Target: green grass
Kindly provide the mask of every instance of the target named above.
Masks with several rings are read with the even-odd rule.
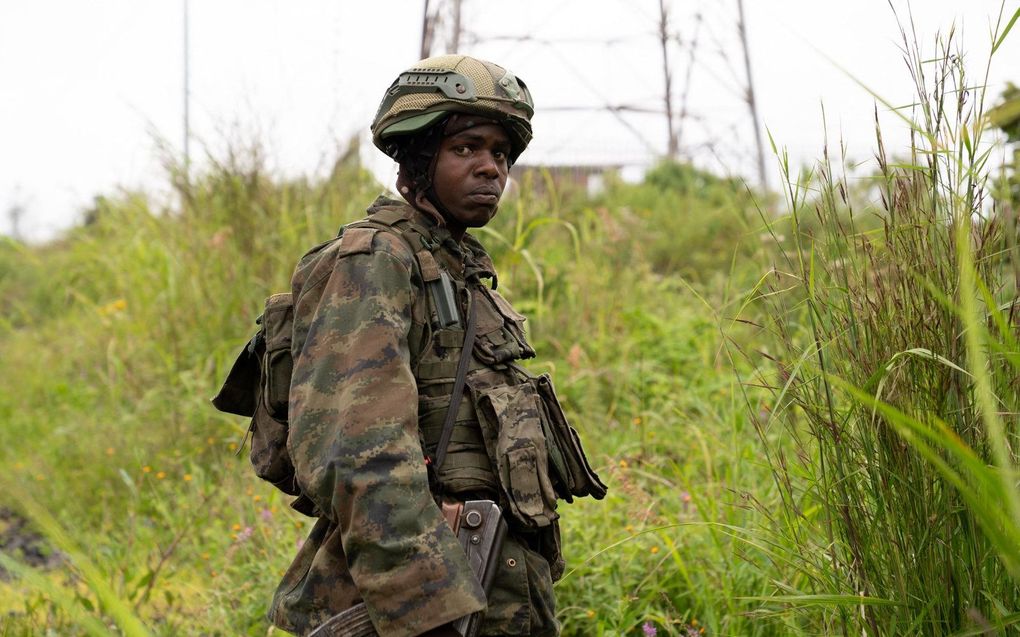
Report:
[[[777,373],[761,373],[762,382],[772,387],[777,409],[758,426],[775,459],[772,472],[785,506],[769,517],[801,575],[796,591],[775,600],[817,615],[819,599],[844,600],[820,607],[833,629],[848,634],[947,635],[970,631],[1017,630],[1020,584],[1020,498],[1017,488],[1020,432],[1016,328],[1017,290],[1012,273],[1018,257],[1000,202],[984,199],[990,184],[985,166],[991,147],[981,141],[986,127],[979,88],[973,104],[961,98],[973,85],[952,45],[952,32],[933,58],[904,41],[920,98],[906,113],[914,129],[912,155],[896,162],[887,156],[879,135],[878,172],[870,181],[882,204],[876,209],[856,210],[844,167],[829,156],[819,166],[811,198],[788,178],[794,242],[766,289],[783,289],[765,300],[771,330],[782,344]],[[779,428],[794,447],[768,442],[767,434]],[[817,511],[820,524],[808,522],[805,510]]]
[[[553,372],[559,394],[610,491],[604,502],[584,500],[562,510],[567,573],[557,588],[565,636],[641,635],[648,624],[661,635],[1008,634],[1020,625],[1018,582],[1017,427],[1016,242],[990,197],[982,200],[987,153],[980,110],[954,108],[958,86],[970,86],[957,59],[913,57],[921,99],[905,116],[916,126],[914,151],[907,157],[880,156],[878,172],[858,188],[846,177],[839,158],[826,157],[812,174],[788,175],[787,215],[767,215],[765,195],[684,165],[662,164],[637,186],[614,181],[595,199],[546,183],[541,197],[527,180],[480,237],[491,248],[505,293],[527,314],[539,370]],[[257,148],[235,151],[186,185],[177,173],[168,176],[184,203],[178,211],[157,210],[143,192],[99,199],[86,224],[45,247],[0,241],[0,292],[7,301],[0,323],[0,464],[0,505],[31,521],[36,535],[21,537],[61,567],[40,566],[24,548],[0,555],[0,635],[271,635],[263,614],[273,589],[311,525],[236,454],[247,423],[216,412],[208,403],[268,294],[285,289],[299,255],[357,217],[381,189],[348,153],[323,177],[289,181],[267,173]]]
[[[323,180],[284,182],[266,174],[253,150],[194,179],[184,212],[154,211],[142,193],[101,200],[92,222],[57,244],[32,249],[8,242],[0,248],[0,284],[6,297],[18,299],[0,331],[5,357],[0,398],[2,461],[13,470],[2,478],[1,504],[33,520],[72,570],[35,571],[14,567],[24,578],[2,584],[6,634],[33,634],[45,626],[66,634],[94,631],[90,617],[129,629],[118,609],[125,608],[153,634],[266,634],[263,612],[272,590],[311,523],[289,509],[283,497],[253,477],[243,456],[233,454],[247,424],[216,412],[208,403],[267,294],[284,289],[299,255],[359,215],[380,188],[350,159]],[[740,530],[754,521],[740,491],[756,487],[764,471],[733,372],[722,356],[723,338],[716,318],[703,312],[706,297],[730,303],[709,284],[696,294],[674,264],[644,246],[654,226],[690,233],[693,223],[672,213],[673,199],[650,208],[668,185],[616,186],[597,202],[565,191],[511,201],[483,238],[491,247],[507,293],[533,316],[530,334],[541,354],[534,366],[553,371],[567,408],[612,489],[607,502],[582,502],[564,511],[566,548],[572,571],[559,588],[566,634],[626,634],[651,620],[663,634],[678,634],[693,622],[713,633],[769,634],[769,625],[742,615],[759,605],[744,598],[769,591],[768,576],[753,563],[765,559]],[[714,180],[702,191],[685,195],[692,206],[703,195],[712,206],[698,223],[742,226],[755,210],[740,185]],[[740,249],[742,234],[729,232],[725,253]]]

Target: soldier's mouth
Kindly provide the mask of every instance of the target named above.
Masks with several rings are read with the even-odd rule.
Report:
[[[497,194],[493,194],[489,192],[478,192],[477,191],[468,195],[470,200],[477,203],[488,204],[493,204],[498,203],[499,197]]]

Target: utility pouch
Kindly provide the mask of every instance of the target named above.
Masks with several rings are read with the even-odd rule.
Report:
[[[293,362],[290,349],[293,325],[293,306],[291,293],[279,293],[267,298],[264,312],[259,321],[265,342],[265,350],[262,356],[260,401],[254,413],[251,426],[252,440],[250,459],[257,476],[269,482],[286,493],[293,495],[299,494],[292,463],[286,446],[288,431],[288,401]]]
[[[543,528],[559,517],[556,511],[556,496],[550,475],[548,446],[542,423],[542,409],[537,392],[531,383],[515,385],[504,385],[473,390],[477,413],[487,431],[483,436],[487,438],[491,458],[511,515],[519,523],[527,528]]]
[[[264,314],[257,319],[259,329],[239,354],[218,394],[211,401],[220,411],[252,418],[248,431],[252,437],[250,459],[256,474],[291,496],[300,494],[286,445],[288,431],[287,410],[290,381],[293,364],[290,350],[293,315],[292,295],[288,293],[274,294],[266,300]],[[312,516],[311,502],[307,498],[301,497],[291,505],[297,510]]]
[[[524,329],[525,317],[519,313],[496,291],[483,287],[476,287],[472,290],[473,302],[477,307],[478,323],[478,337],[474,349],[474,354],[477,359],[487,365],[492,366],[506,364],[516,360],[531,358],[535,356],[535,351],[527,342]]]
[[[568,502],[572,502],[574,496],[580,497],[591,496],[600,500],[607,494],[607,487],[592,468],[581,445],[580,439],[575,429],[569,425],[554,391],[551,379],[546,373],[536,377],[530,376],[526,386],[533,387],[539,399],[542,415],[541,419],[545,436],[549,442],[550,458],[550,465],[556,478],[556,494]]]

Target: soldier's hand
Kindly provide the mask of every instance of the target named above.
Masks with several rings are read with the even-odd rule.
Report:
[[[460,637],[462,636],[448,624],[440,626],[420,635],[420,637]]]

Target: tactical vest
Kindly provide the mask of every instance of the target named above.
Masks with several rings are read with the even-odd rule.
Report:
[[[466,377],[466,396],[460,401],[444,463],[434,477],[433,489],[440,494],[494,497],[509,514],[511,524],[521,529],[541,529],[555,523],[557,499],[572,501],[573,496],[603,497],[606,489],[587,461],[575,432],[567,423],[548,376],[533,376],[515,363],[536,355],[525,336],[524,319],[495,289],[495,275],[486,255],[479,259],[472,247],[484,256],[481,246],[468,236],[459,246],[449,238],[440,245],[431,231],[407,215],[414,213],[404,206],[374,210],[366,220],[347,226],[345,234],[357,228],[373,228],[398,233],[413,252],[424,289],[415,310],[423,330],[410,335],[409,344],[419,396],[419,433],[427,458],[434,458],[448,409],[465,338],[465,328],[470,312],[474,312],[476,335]],[[455,325],[444,324],[435,292],[446,273],[459,318]],[[484,285],[484,278],[492,278],[493,286]]]
[[[349,225],[343,231],[348,233],[357,228],[375,228],[397,233],[412,250],[424,289],[418,305],[419,319],[424,328],[420,334],[411,334],[409,340],[413,371],[419,390],[419,434],[428,459],[434,459],[449,405],[465,338],[465,330],[470,304],[474,304],[477,333],[474,351],[468,366],[467,395],[459,404],[445,460],[435,479],[434,488],[445,494],[486,494],[499,500],[499,480],[493,464],[498,431],[487,431],[486,423],[478,418],[475,395],[486,388],[519,385],[521,372],[510,366],[513,361],[532,357],[536,354],[524,337],[523,318],[494,290],[484,285],[481,278],[495,275],[468,255],[469,266],[465,269],[455,244],[439,245],[427,228],[411,219],[399,208],[383,208],[372,213],[366,220]],[[449,286],[458,320],[452,325],[444,323],[435,291],[444,284]],[[552,522],[551,514],[543,523]]]

